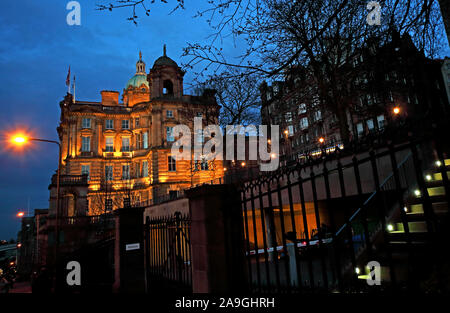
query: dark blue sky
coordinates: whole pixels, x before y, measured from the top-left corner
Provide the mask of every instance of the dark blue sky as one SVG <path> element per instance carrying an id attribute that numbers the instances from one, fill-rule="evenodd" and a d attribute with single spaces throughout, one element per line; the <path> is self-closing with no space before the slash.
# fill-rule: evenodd
<path id="1" fill-rule="evenodd" d="M 59 119 L 59 103 L 67 90 L 65 81 L 69 64 L 77 80 L 76 99 L 100 101 L 100 91 L 105 89 L 122 91 L 128 79 L 134 75 L 138 52 L 142 50 L 144 60 L 147 64 L 147 72 L 157 57 L 162 56 L 162 46 L 166 42 L 168 55 L 180 64 L 182 51 L 187 42 L 203 41 L 211 31 L 205 21 L 192 18 L 202 1 L 188 2 L 186 10 L 181 10 L 169 15 L 172 6 L 158 3 L 151 6 L 151 16 L 140 18 L 138 27 L 126 20 L 131 12 L 127 9 L 109 12 L 95 10 L 95 4 L 101 1 L 81 0 L 81 26 L 68 26 L 66 20 L 68 0 L 22 0 L 18 1 L 0 1 L 0 89 L 0 134 L 24 125 L 40 138 L 57 139 L 56 129 Z M 8 149 L 3 138 L 0 150 L 0 239 L 15 238 L 19 227 L 19 220 L 15 216 L 18 209 L 31 209 L 48 207 L 48 183 L 57 166 L 57 146 L 48 144 L 38 144 L 19 154 Z M 185 77 L 187 83 L 193 78 L 188 71 Z"/>
<path id="2" fill-rule="evenodd" d="M 15 237 L 19 228 L 19 220 L 14 215 L 20 209 L 48 208 L 48 183 L 57 166 L 57 147 L 49 144 L 37 144 L 20 153 L 9 149 L 1 136 L 6 131 L 25 127 L 32 130 L 34 135 L 42 138 L 57 139 L 56 129 L 59 119 L 59 104 L 67 90 L 65 81 L 69 64 L 77 79 L 77 99 L 99 101 L 101 89 L 122 91 L 128 79 L 134 75 L 138 52 L 142 50 L 144 60 L 147 64 L 147 71 L 161 54 L 163 43 L 167 44 L 167 54 L 180 64 L 182 51 L 187 42 L 203 42 L 211 31 L 204 19 L 193 19 L 194 14 L 208 1 L 186 1 L 186 10 L 179 10 L 169 15 L 173 6 L 158 1 L 151 6 L 151 17 L 141 16 L 138 27 L 125 19 L 131 14 L 128 8 L 108 12 L 95 10 L 95 3 L 108 2 L 104 0 L 79 0 L 81 7 L 81 26 L 68 26 L 66 22 L 68 0 L 1 0 L 0 5 L 0 90 L 0 194 L 0 240 Z M 223 46 L 226 55 L 237 55 L 242 47 L 225 42 Z M 189 83 L 193 76 L 188 70 L 184 83 Z M 143 11 L 138 11 L 138 15 L 143 15 Z"/>

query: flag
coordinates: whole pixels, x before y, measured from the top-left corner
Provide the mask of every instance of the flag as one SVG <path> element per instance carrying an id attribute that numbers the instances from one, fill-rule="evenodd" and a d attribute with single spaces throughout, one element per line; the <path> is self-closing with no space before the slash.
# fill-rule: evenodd
<path id="1" fill-rule="evenodd" d="M 70 86 L 70 65 L 68 71 L 68 72 L 66 80 L 66 86 Z"/>

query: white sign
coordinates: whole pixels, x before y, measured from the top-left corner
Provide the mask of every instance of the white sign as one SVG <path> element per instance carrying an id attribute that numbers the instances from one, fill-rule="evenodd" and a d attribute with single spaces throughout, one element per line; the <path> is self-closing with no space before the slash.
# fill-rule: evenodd
<path id="1" fill-rule="evenodd" d="M 126 247 L 126 251 L 136 250 L 140 249 L 140 243 L 134 243 L 132 244 L 127 244 Z"/>

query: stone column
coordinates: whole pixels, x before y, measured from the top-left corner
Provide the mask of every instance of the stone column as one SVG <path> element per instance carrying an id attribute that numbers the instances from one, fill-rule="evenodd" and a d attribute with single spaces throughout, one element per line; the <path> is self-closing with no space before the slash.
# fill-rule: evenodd
<path id="1" fill-rule="evenodd" d="M 242 213 L 239 194 L 233 185 L 205 185 L 187 191 L 190 208 L 189 208 L 192 221 L 191 226 L 192 276 L 193 293 L 235 292 L 245 292 L 247 288 L 247 279 L 242 220 Z"/>
<path id="2" fill-rule="evenodd" d="M 114 211 L 116 220 L 116 232 L 114 258 L 115 258 L 115 277 L 113 287 L 114 292 L 135 293 L 141 293 L 145 292 L 144 248 L 144 227 L 143 216 L 144 208 L 123 208 Z"/>

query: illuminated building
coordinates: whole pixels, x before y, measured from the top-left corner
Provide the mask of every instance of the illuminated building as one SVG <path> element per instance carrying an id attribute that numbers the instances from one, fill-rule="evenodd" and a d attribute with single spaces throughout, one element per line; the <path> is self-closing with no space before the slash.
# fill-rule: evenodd
<path id="1" fill-rule="evenodd" d="M 61 121 L 57 131 L 62 145 L 62 185 L 61 204 L 62 216 L 88 215 L 97 215 L 124 206 L 124 200 L 136 205 L 160 198 L 176 197 L 180 191 L 195 185 L 217 179 L 223 176 L 223 167 L 221 161 L 215 160 L 201 166 L 194 161 L 184 160 L 175 161 L 171 155 L 171 145 L 177 138 L 173 132 L 173 126 L 184 123 L 192 129 L 194 117 L 203 116 L 203 124 L 217 124 L 219 108 L 212 90 L 205 90 L 201 96 L 184 95 L 183 90 L 183 72 L 176 62 L 168 57 L 164 47 L 164 55 L 157 59 L 147 75 L 141 53 L 136 64 L 136 73 L 127 83 L 123 91 L 121 103 L 118 91 L 101 91 L 101 102 L 76 101 L 69 93 L 61 103 Z M 88 176 L 88 192 L 84 195 L 79 193 L 76 189 L 64 188 L 70 181 L 83 174 Z M 51 192 L 51 199 L 55 199 L 54 187 Z M 55 201 L 51 201 L 50 210 L 55 207 Z"/>

